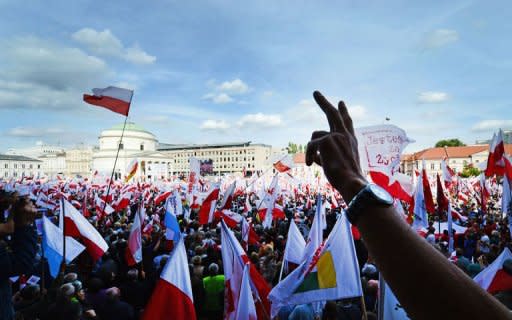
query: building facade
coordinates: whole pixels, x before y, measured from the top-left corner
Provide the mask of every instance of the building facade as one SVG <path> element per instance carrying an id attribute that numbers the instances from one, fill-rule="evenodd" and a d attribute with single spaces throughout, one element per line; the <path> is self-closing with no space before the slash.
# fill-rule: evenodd
<path id="1" fill-rule="evenodd" d="M 441 163 L 442 159 L 447 159 L 449 167 L 460 173 L 466 166 L 470 165 L 480 169 L 485 169 L 486 163 L 488 156 L 489 145 L 474 145 L 470 146 L 437 148 L 428 148 L 412 154 L 406 154 L 401 157 L 401 171 L 406 174 L 413 175 L 415 170 L 421 170 L 423 159 L 425 162 L 425 166 L 426 170 L 429 175 L 434 175 L 442 172 Z M 512 144 L 505 144 L 505 153 L 512 154 Z"/>
<path id="2" fill-rule="evenodd" d="M 160 144 L 158 150 L 172 159 L 172 175 L 184 174 L 188 174 L 190 170 L 189 158 L 194 157 L 202 161 L 209 160 L 213 160 L 213 175 L 245 173 L 249 175 L 258 171 L 263 171 L 271 166 L 270 160 L 272 153 L 272 146 L 263 144 L 254 144 L 249 141 L 245 142 L 218 144 L 190 144 L 186 145 Z"/>
<path id="3" fill-rule="evenodd" d="M 23 177 L 38 177 L 43 175 L 43 162 L 37 159 L 19 155 L 14 155 L 0 154 L 0 178 L 7 179 L 13 178 L 15 179 Z"/>
<path id="4" fill-rule="evenodd" d="M 152 180 L 168 178 L 172 171 L 171 166 L 171 159 L 166 155 L 157 150 L 158 141 L 154 135 L 142 127 L 131 122 L 127 122 L 123 135 L 123 124 L 117 125 L 109 129 L 102 131 L 99 137 L 99 148 L 93 152 L 92 159 L 92 169 L 106 176 L 110 176 L 115 162 L 115 167 L 114 174 L 117 179 L 124 178 L 127 174 L 127 167 L 134 161 L 138 161 L 138 168 L 134 178 L 139 178 Z M 119 154 L 117 162 L 115 160 L 119 146 Z"/>
<path id="5" fill-rule="evenodd" d="M 92 169 L 92 164 L 93 148 L 89 146 L 82 145 L 71 149 L 66 150 L 65 155 L 66 175 L 71 176 L 86 176 L 90 174 Z"/>

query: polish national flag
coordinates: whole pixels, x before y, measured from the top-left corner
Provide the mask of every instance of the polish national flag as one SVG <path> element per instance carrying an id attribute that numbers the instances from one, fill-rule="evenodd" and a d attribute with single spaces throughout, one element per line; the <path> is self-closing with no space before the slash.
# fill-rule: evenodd
<path id="1" fill-rule="evenodd" d="M 258 319 L 254 300 L 251 289 L 250 280 L 250 274 L 249 272 L 250 268 L 250 264 L 245 264 L 243 271 L 242 282 L 241 280 L 240 296 L 238 302 L 235 319 L 246 320 L 256 320 Z"/>
<path id="2" fill-rule="evenodd" d="M 255 245 L 259 243 L 259 237 L 249 223 L 244 217 L 241 222 L 242 246 L 243 245 L 245 250 L 247 251 L 248 249 L 248 245 Z"/>
<path id="3" fill-rule="evenodd" d="M 449 167 L 447 163 L 447 159 L 442 159 L 441 163 L 442 175 L 444 182 L 445 185 L 448 189 L 452 183 L 454 176 L 455 178 L 455 173 L 453 169 Z"/>
<path id="4" fill-rule="evenodd" d="M 292 157 L 288 155 L 273 163 L 274 168 L 279 172 L 283 173 L 288 171 L 293 168 L 294 165 Z"/>
<path id="5" fill-rule="evenodd" d="M 94 105 L 106 108 L 112 111 L 123 115 L 128 116 L 129 111 L 132 98 L 133 94 L 132 90 L 125 89 L 111 86 L 104 88 L 96 88 L 92 89 L 93 95 L 85 94 L 83 96 L 83 100 L 88 103 Z"/>
<path id="6" fill-rule="evenodd" d="M 173 192 L 171 191 L 167 191 L 160 194 L 156 197 L 155 197 L 154 201 L 155 205 L 158 205 L 166 200 Z"/>
<path id="7" fill-rule="evenodd" d="M 235 237 L 233 233 L 223 221 L 221 221 L 221 250 L 225 280 L 225 302 L 224 311 L 225 315 L 224 319 L 230 320 L 236 318 L 237 311 L 241 294 L 240 290 L 242 284 L 243 270 L 245 265 L 249 264 L 250 283 L 252 292 L 256 300 L 258 319 L 266 319 L 270 313 L 270 304 L 268 297 L 270 290 L 269 286 L 253 264 L 249 260 L 245 252 L 239 242 Z"/>
<path id="8" fill-rule="evenodd" d="M 88 253 L 89 253 L 95 262 L 108 250 L 108 246 L 104 239 L 94 226 L 91 225 L 83 215 L 79 212 L 66 200 L 62 199 L 60 212 L 59 227 L 64 231 L 65 235 L 80 239 L 85 246 Z"/>
<path id="9" fill-rule="evenodd" d="M 280 282 L 284 275 L 285 276 L 294 270 L 297 266 L 301 264 L 303 260 L 304 252 L 306 246 L 306 242 L 300 231 L 296 225 L 293 219 L 290 222 L 290 226 L 288 231 L 287 240 L 283 256 L 283 259 L 279 279 Z"/>
<path id="10" fill-rule="evenodd" d="M 132 266 L 142 261 L 142 241 L 141 237 L 142 233 L 141 221 L 139 211 L 138 209 L 134 217 L 129 236 L 127 246 L 125 250 L 125 255 L 126 261 L 128 266 Z"/>
<path id="11" fill-rule="evenodd" d="M 495 175 L 503 176 L 505 171 L 504 153 L 504 149 L 503 134 L 502 130 L 500 129 L 497 134 L 498 135 L 494 134 L 489 149 L 489 153 L 487 162 L 487 166 L 485 170 L 485 176 L 488 177 Z"/>
<path id="12" fill-rule="evenodd" d="M 393 197 L 407 202 L 411 202 L 413 197 L 413 186 L 412 181 L 409 176 L 398 172 L 394 173 L 392 177 L 391 177 L 383 170 L 374 169 L 369 172 L 371 178 L 374 183 L 380 186 L 390 193 Z"/>
<path id="13" fill-rule="evenodd" d="M 233 196 L 236 185 L 236 181 L 234 181 L 227 189 L 225 193 L 224 194 L 222 202 L 220 206 L 220 210 L 224 210 L 225 209 L 230 210 L 232 205 L 232 203 L 234 196 Z"/>
<path id="14" fill-rule="evenodd" d="M 105 204 L 105 201 L 100 198 L 101 197 L 96 196 L 95 200 L 95 204 L 97 215 L 99 215 L 103 216 L 112 214 L 112 213 L 116 211 L 108 204 Z"/>
<path id="15" fill-rule="evenodd" d="M 508 291 L 512 289 L 512 276 L 503 269 L 504 262 L 509 259 L 512 259 L 512 252 L 506 247 L 503 252 L 488 266 L 475 276 L 474 281 L 481 287 L 491 294 L 493 294 L 502 291 Z"/>
<path id="16" fill-rule="evenodd" d="M 212 189 L 206 198 L 204 199 L 198 214 L 199 219 L 199 224 L 202 225 L 213 222 L 214 214 L 220 191 L 220 187 L 217 183 Z"/>
<path id="17" fill-rule="evenodd" d="M 130 201 L 132 197 L 132 192 L 124 192 L 126 193 L 122 193 L 121 197 L 118 200 L 114 205 L 115 210 L 119 212 L 126 208 L 130 205 Z"/>
<path id="18" fill-rule="evenodd" d="M 245 201 L 244 205 L 243 214 L 246 215 L 252 210 L 252 206 L 250 204 L 249 199 L 249 195 L 247 195 Z"/>
<path id="19" fill-rule="evenodd" d="M 183 238 L 178 242 L 162 272 L 143 314 L 143 320 L 163 319 L 190 320 L 196 319 L 190 278 L 189 267 L 187 260 L 187 256 Z"/>

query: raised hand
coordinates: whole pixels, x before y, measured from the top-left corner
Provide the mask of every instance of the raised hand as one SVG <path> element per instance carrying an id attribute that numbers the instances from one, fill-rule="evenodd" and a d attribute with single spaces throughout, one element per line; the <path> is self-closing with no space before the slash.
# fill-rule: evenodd
<path id="1" fill-rule="evenodd" d="M 326 176 L 329 181 L 341 194 L 347 203 L 362 189 L 367 182 L 361 172 L 357 144 L 352 121 L 344 102 L 340 100 L 337 110 L 320 92 L 316 91 L 313 94 L 315 100 L 325 114 L 329 124 L 330 132 L 322 131 L 314 131 L 310 141 L 307 146 L 306 155 L 306 164 L 309 166 L 314 162 L 322 167 Z"/>

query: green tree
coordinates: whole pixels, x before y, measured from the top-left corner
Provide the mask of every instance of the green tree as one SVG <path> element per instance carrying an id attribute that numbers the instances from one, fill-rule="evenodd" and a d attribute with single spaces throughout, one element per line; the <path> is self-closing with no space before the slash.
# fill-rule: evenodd
<path id="1" fill-rule="evenodd" d="M 477 176 L 480 174 L 480 170 L 479 169 L 474 167 L 472 164 L 467 164 L 469 165 L 465 165 L 460 175 L 465 178 L 471 177 L 473 176 Z"/>
<path id="2" fill-rule="evenodd" d="M 287 150 L 289 154 L 296 154 L 298 152 L 298 148 L 297 144 L 290 142 L 288 144 Z"/>
<path id="3" fill-rule="evenodd" d="M 453 138 L 455 139 L 445 139 L 438 141 L 435 145 L 435 147 L 446 147 L 444 146 L 450 147 L 465 146 L 465 144 L 461 141 L 459 139 Z"/>

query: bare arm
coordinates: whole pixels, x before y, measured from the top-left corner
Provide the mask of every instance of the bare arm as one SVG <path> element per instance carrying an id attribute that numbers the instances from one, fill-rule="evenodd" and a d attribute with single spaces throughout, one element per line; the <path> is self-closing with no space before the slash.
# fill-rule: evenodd
<path id="1" fill-rule="evenodd" d="M 512 315 L 504 306 L 477 285 L 473 280 L 451 263 L 411 229 L 395 211 L 392 207 L 385 208 L 376 206 L 361 213 L 357 224 L 370 253 L 374 258 L 377 266 L 407 312 L 411 319 L 510 319 Z M 309 166 L 314 162 L 322 166 L 329 181 L 341 194 L 348 203 L 367 182 L 360 169 L 357 143 L 351 119 L 344 103 L 340 102 L 337 110 L 318 92 L 314 92 L 315 101 L 326 114 L 331 132 L 315 131 L 306 151 L 306 162 Z"/>

